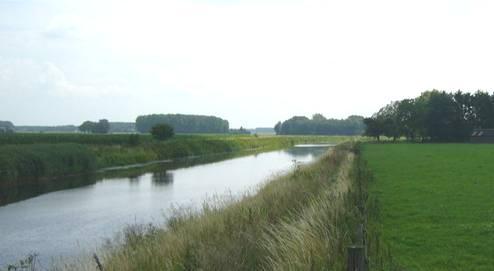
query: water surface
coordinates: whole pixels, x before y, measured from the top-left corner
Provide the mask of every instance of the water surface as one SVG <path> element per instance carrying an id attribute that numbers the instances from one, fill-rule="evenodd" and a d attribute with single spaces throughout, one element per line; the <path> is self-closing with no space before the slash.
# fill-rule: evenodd
<path id="1" fill-rule="evenodd" d="M 307 163 L 315 159 L 327 150 L 328 146 L 317 146 L 311 145 L 295 147 L 287 150 L 256 154 L 203 164 L 198 164 L 202 160 L 190 160 L 180 163 L 160 164 L 146 169 L 116 172 L 89 182 L 80 187 L 53 192 L 0 207 L 0 268 L 31 253 L 37 253 L 41 263 L 46 264 L 53 259 L 74 257 L 83 253 L 91 253 L 101 246 L 105 239 L 111 238 L 128 225 L 153 223 L 162 224 L 173 206 L 185 206 L 197 208 L 207 199 L 214 195 L 239 195 L 254 188 L 274 175 L 293 168 L 295 162 Z"/>

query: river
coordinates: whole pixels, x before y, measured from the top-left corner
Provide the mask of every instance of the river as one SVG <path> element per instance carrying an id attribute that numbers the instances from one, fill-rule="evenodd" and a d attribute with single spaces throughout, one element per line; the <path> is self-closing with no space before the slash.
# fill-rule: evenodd
<path id="1" fill-rule="evenodd" d="M 39 196 L 19 201 L 0 207 L 0 269 L 34 252 L 42 266 L 61 259 L 69 259 L 82 254 L 96 251 L 105 241 L 114 237 L 127 226 L 138 224 L 163 224 L 173 208 L 184 207 L 198 209 L 204 201 L 218 195 L 238 196 L 251 191 L 270 178 L 293 168 L 296 163 L 306 163 L 312 161 L 328 150 L 328 145 L 300 145 L 286 150 L 274 151 L 237 157 L 211 157 L 207 159 L 190 159 L 178 162 L 157 164 L 147 168 L 108 173 L 95 177 L 85 184 L 76 187 L 43 194 Z"/>

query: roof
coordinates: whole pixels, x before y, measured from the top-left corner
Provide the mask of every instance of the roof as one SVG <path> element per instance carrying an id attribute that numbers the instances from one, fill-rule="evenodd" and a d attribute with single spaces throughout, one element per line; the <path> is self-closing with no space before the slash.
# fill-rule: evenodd
<path id="1" fill-rule="evenodd" d="M 494 129 L 475 129 L 472 133 L 471 137 L 494 137 Z"/>

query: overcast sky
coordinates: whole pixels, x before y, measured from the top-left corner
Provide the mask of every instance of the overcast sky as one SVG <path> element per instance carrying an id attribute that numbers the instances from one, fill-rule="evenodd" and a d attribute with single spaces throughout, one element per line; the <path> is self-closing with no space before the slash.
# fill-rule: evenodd
<path id="1" fill-rule="evenodd" d="M 231 127 L 271 127 L 278 121 L 297 115 L 311 115 L 318 112 L 328 117 L 344 118 L 351 114 L 370 115 L 389 101 L 418 96 L 422 91 L 435 88 L 445 90 L 491 91 L 494 86 L 494 6 L 491 1 L 431 0 L 400 1 L 396 0 L 287 1 L 275 0 L 78 0 L 0 0 L 0 120 L 10 120 L 18 125 L 35 124 L 42 125 L 79 124 L 84 120 L 106 118 L 112 121 L 134 121 L 137 115 L 152 113 L 180 113 L 214 115 L 230 120 Z"/>

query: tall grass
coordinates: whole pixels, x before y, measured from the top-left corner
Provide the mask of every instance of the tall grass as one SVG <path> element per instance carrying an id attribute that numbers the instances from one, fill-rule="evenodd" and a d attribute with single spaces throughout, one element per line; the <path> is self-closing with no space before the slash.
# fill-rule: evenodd
<path id="1" fill-rule="evenodd" d="M 353 225 L 355 220 L 352 196 L 353 177 L 350 172 L 353 164 L 352 146 L 346 145 L 338 147 L 329 154 L 311 165 L 300 167 L 291 173 L 278 177 L 267 183 L 255 194 L 248 194 L 241 198 L 232 198 L 205 203 L 201 213 L 181 210 L 163 227 L 133 227 L 126 230 L 121 245 L 117 244 L 109 248 L 102 256 L 104 270 L 340 270 L 344 263 L 345 247 L 350 242 Z M 67 265 L 58 269 L 75 269 L 90 270 L 96 268 L 93 262 L 83 262 L 75 265 Z"/>
<path id="2" fill-rule="evenodd" d="M 70 143 L 84 144 L 105 145 L 136 145 L 138 144 L 152 141 L 152 137 L 149 135 L 125 134 L 113 134 L 109 135 L 105 134 L 78 134 L 56 133 L 15 133 L 11 134 L 0 134 L 0 145 L 23 144 L 47 144 Z"/>
<path id="3" fill-rule="evenodd" d="M 93 171 L 96 167 L 96 158 L 93 152 L 83 146 L 75 144 L 37 144 L 33 145 L 20 145 L 0 146 L 0 205 L 8 203 L 17 199 L 21 199 L 41 193 L 39 189 L 53 186 L 43 178 L 50 176 L 62 176 L 72 174 L 78 174 Z"/>

